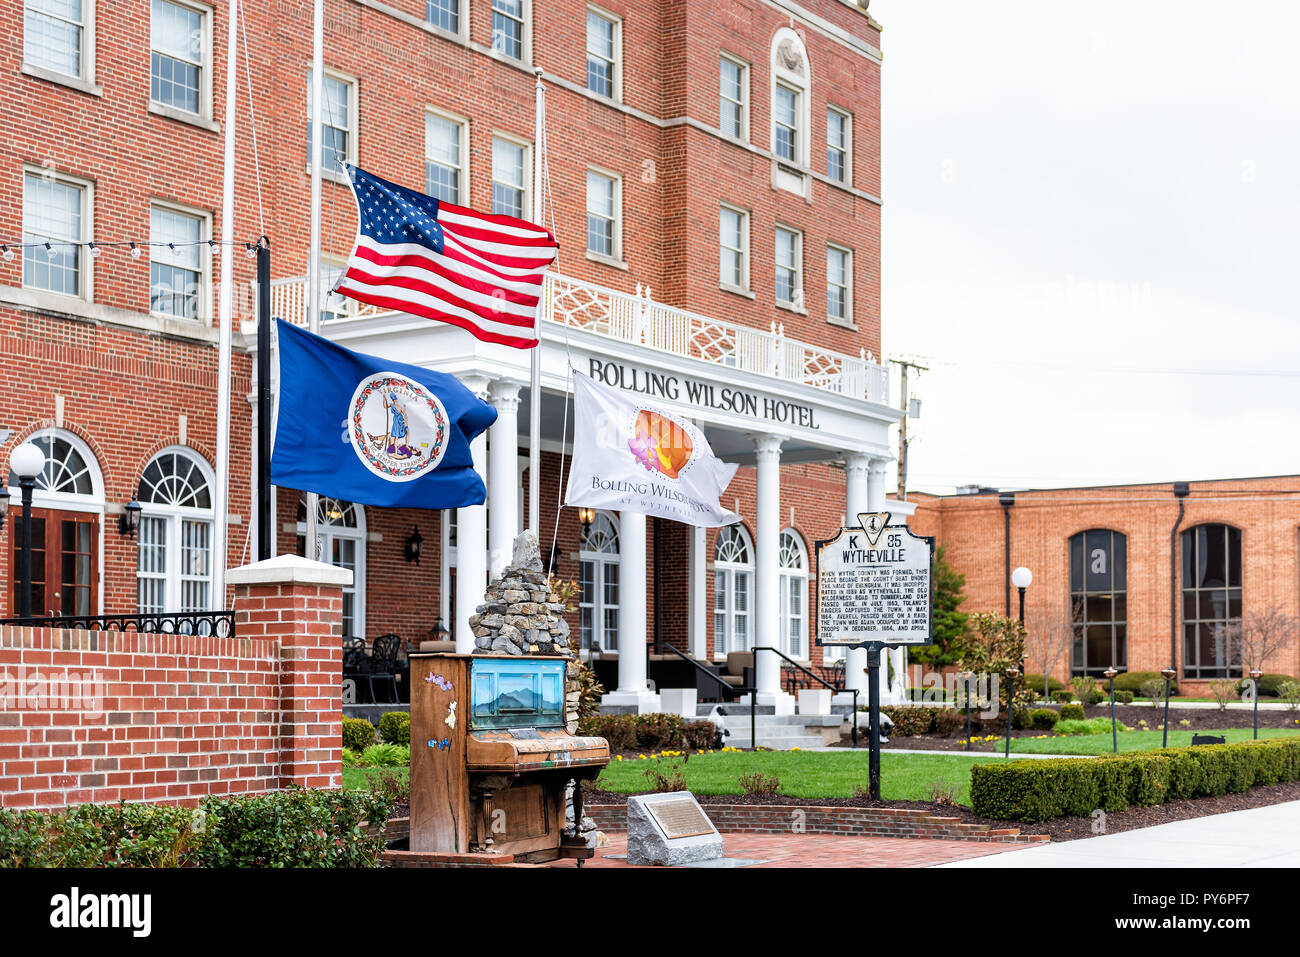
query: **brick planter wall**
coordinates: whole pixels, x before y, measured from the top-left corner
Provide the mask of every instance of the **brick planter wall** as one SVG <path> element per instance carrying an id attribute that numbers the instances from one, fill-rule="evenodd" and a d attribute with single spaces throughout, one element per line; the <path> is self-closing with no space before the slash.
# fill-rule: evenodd
<path id="1" fill-rule="evenodd" d="M 340 639 L 342 570 L 289 555 L 229 572 L 235 594 L 236 638 L 130 634 L 13 627 L 0 627 L 0 807 L 55 808 L 87 802 L 148 801 L 194 803 L 207 795 L 262 792 L 294 784 L 310 787 L 338 787 L 341 783 Z"/>
<path id="2" fill-rule="evenodd" d="M 789 834 L 796 833 L 922 839 L 960 840 L 1005 843 L 1037 843 L 1049 840 L 1046 835 L 1022 835 L 1016 827 L 993 828 L 988 825 L 962 823 L 960 818 L 938 816 L 923 810 L 800 805 L 701 804 L 701 808 L 720 832 Z M 602 830 L 621 831 L 626 829 L 626 804 L 586 804 L 584 810 Z"/>

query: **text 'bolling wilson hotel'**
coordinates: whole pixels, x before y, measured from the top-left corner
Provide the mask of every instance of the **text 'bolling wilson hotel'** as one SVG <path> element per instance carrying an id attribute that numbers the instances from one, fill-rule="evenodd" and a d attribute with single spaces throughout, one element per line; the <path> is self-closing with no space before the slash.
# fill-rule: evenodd
<path id="1" fill-rule="evenodd" d="M 723 501 L 744 516 L 741 525 L 710 531 L 636 515 L 560 511 L 554 558 L 559 575 L 581 583 L 581 606 L 569 622 L 585 647 L 619 663 L 609 703 L 653 710 L 644 648 L 658 639 L 710 662 L 755 645 L 773 646 L 819 671 L 844 655 L 815 646 L 815 545 L 857 512 L 882 509 L 893 410 L 881 355 L 880 25 L 848 0 L 746 0 L 585 4 L 570 0 L 327 0 L 325 7 L 323 282 L 332 286 L 356 235 L 356 210 L 338 164 L 347 161 L 450 202 L 529 218 L 532 206 L 535 70 L 546 84 L 546 218 L 562 245 L 542 298 L 542 545 L 548 555 L 573 423 L 568 365 L 614 387 L 660 400 L 699 424 L 720 457 L 743 465 Z M 156 245 L 218 238 L 227 4 L 193 0 L 145 0 L 80 6 L 30 0 L 1 14 L 8 82 L 3 235 L 29 241 L 154 240 L 143 258 L 120 246 L 0 261 L 0 322 L 12 373 L 29 385 L 0 397 L 5 457 L 24 438 L 41 437 L 52 464 L 35 497 L 39 514 L 86 527 L 71 545 L 50 531 L 41 599 L 53 608 L 73 594 L 77 613 L 178 610 L 217 604 L 203 588 L 213 560 L 200 546 L 210 525 L 216 394 L 215 260 L 204 247 Z M 497 407 L 500 419 L 474 450 L 489 490 L 489 507 L 449 513 L 380 509 L 321 499 L 322 558 L 355 571 L 343 608 L 345 633 L 366 638 L 393 632 L 418 643 L 443 621 L 463 649 L 474 643 L 467 623 L 489 574 L 505 565 L 526 511 L 529 353 L 479 341 L 458 328 L 329 296 L 320 332 L 346 348 L 451 372 Z M 271 238 L 274 314 L 305 325 L 309 205 L 308 140 L 311 2 L 243 4 L 253 93 L 241 77 L 236 235 Z M 251 544 L 254 429 L 252 261 L 237 255 L 243 333 L 236 336 L 229 565 L 247 561 Z M 277 549 L 301 549 L 305 515 L 298 491 L 276 492 Z M 776 656 L 759 656 L 760 700 L 789 705 Z M 136 540 L 118 533 L 118 515 L 138 491 L 144 508 Z M 864 688 L 861 653 L 852 653 L 847 683 Z M 424 542 L 420 562 L 407 557 L 413 532 Z M 69 461 L 85 481 L 59 484 Z"/>

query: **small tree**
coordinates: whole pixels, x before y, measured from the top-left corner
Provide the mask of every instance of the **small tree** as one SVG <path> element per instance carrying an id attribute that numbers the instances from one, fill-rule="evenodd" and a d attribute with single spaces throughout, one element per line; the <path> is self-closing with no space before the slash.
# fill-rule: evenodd
<path id="1" fill-rule="evenodd" d="M 978 613 L 970 616 L 967 630 L 955 645 L 958 667 L 979 674 L 987 674 L 1001 679 L 1004 670 L 1020 667 L 1025 653 L 1025 627 L 1016 619 L 993 613 Z M 1024 707 L 1033 703 L 1036 694 L 1021 682 L 1017 682 L 1013 706 Z"/>
<path id="2" fill-rule="evenodd" d="M 950 664 L 956 660 L 958 653 L 956 646 L 967 630 L 970 615 L 959 611 L 959 607 L 967 598 L 962 592 L 965 582 L 965 576 L 955 571 L 946 561 L 944 546 L 939 546 L 935 552 L 933 596 L 933 644 L 909 649 L 909 660 L 939 666 Z"/>
<path id="3" fill-rule="evenodd" d="M 1026 646 L 1031 658 L 1040 664 L 1044 679 L 1043 699 L 1049 698 L 1049 683 L 1051 672 L 1062 659 L 1067 656 L 1073 640 L 1073 616 L 1069 607 L 1058 604 L 1031 614 L 1026 639 Z"/>
<path id="4" fill-rule="evenodd" d="M 1233 653 L 1231 660 L 1239 661 L 1244 675 L 1257 668 L 1263 672 L 1265 662 L 1276 652 L 1285 646 L 1300 630 L 1300 620 L 1275 606 L 1260 612 L 1246 612 L 1239 621 L 1234 622 L 1228 626 L 1228 647 Z"/>

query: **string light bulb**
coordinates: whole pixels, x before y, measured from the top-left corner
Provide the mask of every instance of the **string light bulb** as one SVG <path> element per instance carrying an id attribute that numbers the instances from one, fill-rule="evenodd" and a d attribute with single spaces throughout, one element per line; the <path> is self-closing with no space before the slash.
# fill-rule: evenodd
<path id="1" fill-rule="evenodd" d="M 3 247 L 3 257 L 5 261 L 12 262 L 15 258 L 15 253 L 6 243 Z"/>
<path id="2" fill-rule="evenodd" d="M 99 258 L 101 250 L 92 240 L 88 245 L 89 252 L 92 258 Z"/>
<path id="3" fill-rule="evenodd" d="M 210 238 L 207 242 L 210 248 L 211 255 L 214 257 L 219 257 L 221 253 L 221 249 L 220 245 Z"/>
<path id="4" fill-rule="evenodd" d="M 56 254 L 50 242 L 46 241 L 44 244 L 45 251 L 47 258 L 53 259 Z"/>
<path id="5" fill-rule="evenodd" d="M 141 255 L 141 251 L 133 240 L 130 244 L 130 254 L 133 259 L 139 259 Z"/>
<path id="6" fill-rule="evenodd" d="M 255 247 L 250 243 L 245 243 L 246 251 L 246 258 L 251 259 L 255 258 L 256 254 Z"/>

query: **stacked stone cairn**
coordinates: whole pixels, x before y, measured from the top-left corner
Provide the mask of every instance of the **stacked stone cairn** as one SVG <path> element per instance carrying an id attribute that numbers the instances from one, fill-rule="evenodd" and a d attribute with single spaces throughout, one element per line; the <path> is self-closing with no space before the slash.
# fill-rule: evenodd
<path id="1" fill-rule="evenodd" d="M 564 617 L 565 606 L 552 589 L 543 571 L 537 539 L 533 533 L 526 531 L 515 539 L 512 561 L 488 586 L 483 600 L 468 621 L 475 636 L 475 653 L 509 656 L 526 655 L 549 655 L 566 658 L 566 727 L 571 734 L 577 730 L 580 685 L 576 676 L 576 656 L 569 643 L 570 627 Z"/>

